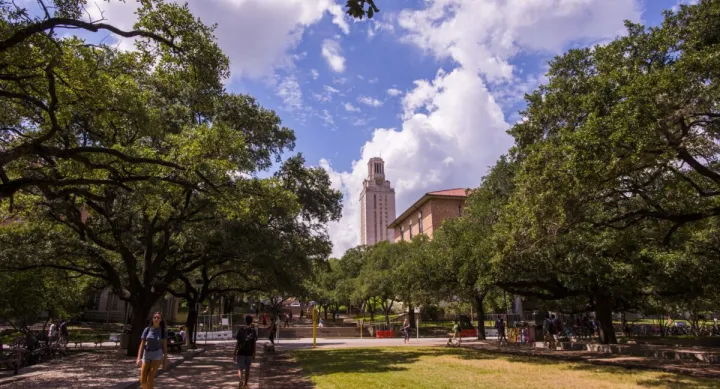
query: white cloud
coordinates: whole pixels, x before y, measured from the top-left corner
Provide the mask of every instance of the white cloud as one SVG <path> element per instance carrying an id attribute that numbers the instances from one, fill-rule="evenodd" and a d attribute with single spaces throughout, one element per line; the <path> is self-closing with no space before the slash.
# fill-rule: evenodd
<path id="1" fill-rule="evenodd" d="M 367 29 L 367 35 L 370 40 L 375 37 L 378 32 L 384 31 L 393 32 L 394 30 L 393 20 L 395 15 L 394 14 L 382 13 L 382 16 L 380 18 L 376 18 L 370 19 Z"/>
<path id="2" fill-rule="evenodd" d="M 332 116 L 329 112 L 328 110 L 323 110 L 321 115 L 320 116 L 326 126 L 334 126 L 334 120 Z"/>
<path id="3" fill-rule="evenodd" d="M 347 171 L 336 170 L 328 159 L 320 162 L 329 173 L 335 188 L 342 191 L 345 198 L 342 221 L 330 224 L 330 233 L 334 246 L 334 255 L 339 256 L 347 249 L 359 243 L 360 229 L 358 200 L 367 170 L 367 159 L 381 155 L 385 161 L 386 175 L 396 189 L 396 209 L 398 215 L 427 191 L 451 188 L 476 186 L 487 170 L 513 142 L 505 132 L 510 124 L 503 115 L 502 106 L 516 100 L 521 92 L 542 82 L 542 77 L 517 75 L 509 60 L 521 52 L 554 54 L 560 52 L 571 43 L 601 41 L 615 36 L 623 30 L 623 19 L 640 20 L 640 7 L 634 0 L 425 0 L 423 10 L 402 12 L 398 23 L 404 30 L 404 40 L 441 59 L 452 58 L 454 68 L 446 72 L 440 70 L 432 80 L 418 80 L 402 99 L 403 122 L 400 128 L 377 128 L 361 149 L 359 157 Z"/>
<path id="4" fill-rule="evenodd" d="M 370 79 L 367 81 L 371 84 L 375 84 L 380 80 L 376 77 L 371 79 Z"/>
<path id="5" fill-rule="evenodd" d="M 339 94 L 340 92 L 339 90 L 328 85 L 323 85 L 323 89 L 322 93 L 313 93 L 313 97 L 317 100 L 321 102 L 328 102 L 332 101 L 334 93 L 335 94 Z"/>
<path id="6" fill-rule="evenodd" d="M 678 0 L 676 4 L 670 9 L 674 12 L 678 12 L 680 8 L 681 5 L 694 5 L 698 4 L 699 0 Z"/>
<path id="7" fill-rule="evenodd" d="M 387 90 L 387 94 L 394 97 L 402 94 L 403 92 L 400 90 L 395 88 L 391 88 Z"/>
<path id="8" fill-rule="evenodd" d="M 292 110 L 302 108 L 302 92 L 299 84 L 297 80 L 294 76 L 287 76 L 277 85 L 277 95 L 281 97 L 287 109 Z"/>
<path id="9" fill-rule="evenodd" d="M 383 102 L 377 99 L 371 97 L 365 96 L 359 96 L 358 98 L 358 102 L 373 107 L 379 107 L 383 105 Z"/>
<path id="10" fill-rule="evenodd" d="M 371 119 L 357 117 L 353 117 L 355 118 L 352 118 L 352 125 L 357 126 L 364 126 L 368 124 Z"/>
<path id="11" fill-rule="evenodd" d="M 345 68 L 345 63 L 346 59 L 342 55 L 340 46 L 338 42 L 334 40 L 329 39 L 325 39 L 322 44 L 321 54 L 327 62 L 329 67 L 335 72 L 340 73 L 344 72 Z"/>
<path id="12" fill-rule="evenodd" d="M 319 72 L 315 69 L 311 69 L 311 75 L 313 79 L 313 80 L 317 80 L 319 76 Z"/>
<path id="13" fill-rule="evenodd" d="M 189 6 L 194 15 L 208 25 L 217 24 L 215 35 L 221 48 L 230 58 L 233 77 L 247 76 L 258 79 L 273 73 L 273 69 L 292 66 L 293 58 L 288 52 L 297 45 L 306 29 L 320 21 L 326 13 L 331 13 L 333 22 L 345 32 L 349 29 L 346 19 L 338 14 L 340 6 L 333 0 L 203 0 L 201 1 L 189 1 Z M 134 13 L 138 5 L 136 1 L 119 2 L 94 1 L 87 9 L 91 17 L 98 19 L 102 12 L 108 23 L 124 29 L 130 29 L 137 19 Z M 120 44 L 121 48 L 132 49 L 132 39 L 123 39 Z M 180 3 L 180 0 L 170 0 Z"/>
<path id="14" fill-rule="evenodd" d="M 509 58 L 521 51 L 552 53 L 560 52 L 569 42 L 596 41 L 614 37 L 624 31 L 623 19 L 639 20 L 641 5 L 631 0 L 430 0 L 426 9 L 418 11 L 403 11 L 398 19 L 398 24 L 407 31 L 406 40 L 442 59 L 451 58 L 465 68 L 482 74 L 490 81 L 511 78 L 513 68 L 508 62 Z"/>
<path id="15" fill-rule="evenodd" d="M 323 87 L 325 91 L 329 93 L 336 94 L 340 92 L 339 90 L 333 87 L 328 85 L 324 85 Z"/>
<path id="16" fill-rule="evenodd" d="M 345 19 L 345 13 L 342 7 L 337 4 L 332 4 L 328 10 L 333 17 L 333 23 L 337 25 L 343 32 L 345 34 L 349 34 L 350 30 L 347 22 Z"/>
<path id="17" fill-rule="evenodd" d="M 344 77 L 341 77 L 337 78 L 333 78 L 333 82 L 334 84 L 343 85 L 347 83 L 348 79 Z"/>
<path id="18" fill-rule="evenodd" d="M 360 112 L 360 108 L 355 107 L 350 103 L 345 103 L 344 106 L 345 110 L 349 111 L 350 112 Z"/>

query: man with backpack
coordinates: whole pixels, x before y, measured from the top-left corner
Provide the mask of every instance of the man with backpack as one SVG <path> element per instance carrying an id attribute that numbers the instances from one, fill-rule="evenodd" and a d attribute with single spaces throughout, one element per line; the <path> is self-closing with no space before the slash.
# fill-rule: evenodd
<path id="1" fill-rule="evenodd" d="M 543 335 L 547 346 L 549 350 L 556 350 L 555 337 L 554 339 L 555 334 L 553 322 L 550 315 L 546 313 L 546 316 L 543 322 Z"/>
<path id="2" fill-rule="evenodd" d="M 248 388 L 248 383 L 250 367 L 255 356 L 256 352 L 256 343 L 258 338 L 256 330 L 252 324 L 253 320 L 252 316 L 249 315 L 245 317 L 246 326 L 240 328 L 236 336 L 237 342 L 234 352 L 233 359 L 238 368 L 238 374 L 240 381 L 238 387 L 242 389 L 244 388 Z"/>

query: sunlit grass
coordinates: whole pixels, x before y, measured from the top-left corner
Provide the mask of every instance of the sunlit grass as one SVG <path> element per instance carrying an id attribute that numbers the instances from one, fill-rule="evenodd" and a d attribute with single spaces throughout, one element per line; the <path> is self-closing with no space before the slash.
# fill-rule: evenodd
<path id="1" fill-rule="evenodd" d="M 302 350 L 295 352 L 294 356 L 319 389 L 361 388 L 454 389 L 460 388 L 489 389 L 628 389 L 632 388 L 681 389 L 703 389 L 718 388 L 718 382 L 709 380 L 651 371 L 644 371 L 577 363 L 571 363 L 532 357 L 505 356 L 463 349 L 437 348 L 395 348 L 330 349 Z"/>

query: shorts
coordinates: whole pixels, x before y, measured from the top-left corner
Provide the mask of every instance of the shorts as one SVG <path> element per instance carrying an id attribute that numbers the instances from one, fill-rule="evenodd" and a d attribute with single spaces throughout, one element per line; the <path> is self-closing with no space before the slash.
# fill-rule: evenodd
<path id="1" fill-rule="evenodd" d="M 237 355 L 236 364 L 239 370 L 244 370 L 249 369 L 252 363 L 253 359 L 253 357 L 251 356 Z"/>
<path id="2" fill-rule="evenodd" d="M 153 351 L 145 350 L 144 352 L 142 361 L 146 361 L 163 360 L 163 353 L 162 349 L 158 349 L 156 350 L 151 350 Z"/>

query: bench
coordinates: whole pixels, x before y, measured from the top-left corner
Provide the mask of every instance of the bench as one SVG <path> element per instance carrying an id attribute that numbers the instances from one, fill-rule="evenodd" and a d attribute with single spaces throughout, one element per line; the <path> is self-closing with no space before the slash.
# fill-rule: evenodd
<path id="1" fill-rule="evenodd" d="M 10 351 L 3 350 L 0 344 L 0 369 L 13 370 L 13 375 L 17 375 L 18 371 L 22 364 L 22 350 L 18 349 Z"/>

